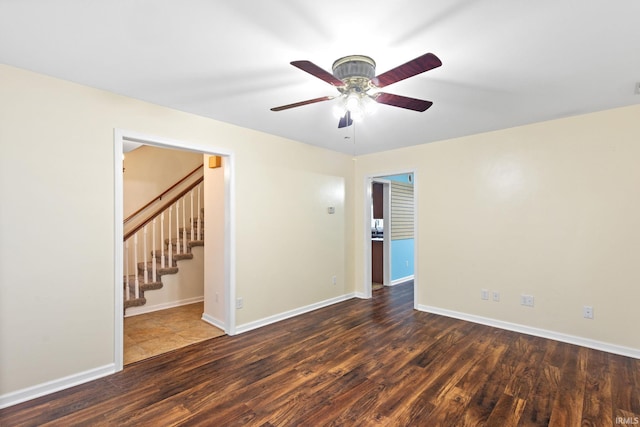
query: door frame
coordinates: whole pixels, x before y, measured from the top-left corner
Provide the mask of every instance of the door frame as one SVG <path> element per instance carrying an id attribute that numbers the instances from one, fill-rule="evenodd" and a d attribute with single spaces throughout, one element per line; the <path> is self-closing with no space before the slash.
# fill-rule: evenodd
<path id="1" fill-rule="evenodd" d="M 225 256 L 224 265 L 224 303 L 225 319 L 224 330 L 227 335 L 236 335 L 236 314 L 231 302 L 235 300 L 235 267 L 236 263 L 235 250 L 235 156 L 233 152 L 223 148 L 181 140 L 174 140 L 122 129 L 114 129 L 114 271 L 114 363 L 116 372 L 123 370 L 124 334 L 123 303 L 123 288 L 122 284 L 123 270 L 123 208 L 123 145 L 124 141 L 164 148 L 192 151 L 204 154 L 222 156 L 224 161 L 224 214 L 225 218 L 224 249 Z M 206 296 L 207 291 L 206 286 L 204 290 Z"/>
<path id="2" fill-rule="evenodd" d="M 372 186 L 373 182 L 380 182 L 385 184 L 384 191 L 387 204 L 385 206 L 385 228 L 384 241 L 385 247 L 384 251 L 387 258 L 384 262 L 385 273 L 385 285 L 390 284 L 391 245 L 390 228 L 391 217 L 390 196 L 390 181 L 383 179 L 382 177 L 394 175 L 409 174 L 413 175 L 414 201 L 414 252 L 413 256 L 414 272 L 414 309 L 417 309 L 419 300 L 418 296 L 418 235 L 418 181 L 417 172 L 412 169 L 407 170 L 400 170 L 370 174 L 366 175 L 364 179 L 364 203 L 363 216 L 364 220 L 363 235 L 364 259 L 364 270 L 363 297 L 368 299 L 372 297 L 371 266 L 371 226 L 372 216 L 371 212 L 372 200 Z"/>

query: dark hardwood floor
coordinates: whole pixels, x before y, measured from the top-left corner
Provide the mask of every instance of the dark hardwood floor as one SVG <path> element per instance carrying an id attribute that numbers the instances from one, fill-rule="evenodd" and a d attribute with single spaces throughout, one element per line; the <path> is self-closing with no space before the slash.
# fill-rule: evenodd
<path id="1" fill-rule="evenodd" d="M 143 425 L 262 426 L 291 425 L 498 426 L 606 426 L 633 425 L 640 415 L 640 364 L 638 360 L 412 310 L 412 283 L 376 291 L 372 300 L 354 299 L 234 337 L 219 337 L 127 366 L 121 373 L 2 410 L 0 420 L 2 426 L 33 425 Z"/>

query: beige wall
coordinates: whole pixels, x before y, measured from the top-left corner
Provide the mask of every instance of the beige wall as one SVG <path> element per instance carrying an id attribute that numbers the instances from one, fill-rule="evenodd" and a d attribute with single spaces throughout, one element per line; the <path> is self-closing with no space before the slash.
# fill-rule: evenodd
<path id="1" fill-rule="evenodd" d="M 2 197 L 0 215 L 0 397 L 30 387 L 114 364 L 114 128 L 229 150 L 235 157 L 236 289 L 244 299 L 244 308 L 237 312 L 238 325 L 348 293 L 353 282 L 352 239 L 353 166 L 351 157 L 246 129 L 5 66 L 0 66 L 0 186 Z M 327 205 L 337 206 L 336 215 L 326 215 Z M 332 286 L 330 276 L 337 275 L 339 284 Z M 327 232 L 317 236 L 317 227 L 322 226 Z"/>
<path id="2" fill-rule="evenodd" d="M 357 158 L 356 195 L 364 193 L 364 177 L 414 168 L 418 209 L 418 305 L 477 316 L 640 350 L 640 335 L 634 331 L 640 297 L 640 272 L 638 261 L 640 250 L 640 105 L 370 155 Z M 362 245 L 363 197 L 356 196 L 356 265 L 362 265 L 364 249 Z M 480 300 L 482 288 L 501 292 L 501 302 Z M 521 307 L 519 298 L 523 292 L 535 296 L 535 308 Z M 595 320 L 587 320 L 582 317 L 582 305 L 594 306 Z M 363 292 L 362 271 L 357 269 L 356 288 Z"/>
<path id="3" fill-rule="evenodd" d="M 126 154 L 123 163 L 125 170 L 123 177 L 123 210 L 125 218 L 172 186 L 202 163 L 202 154 L 183 150 L 175 150 L 150 146 L 142 146 Z"/>

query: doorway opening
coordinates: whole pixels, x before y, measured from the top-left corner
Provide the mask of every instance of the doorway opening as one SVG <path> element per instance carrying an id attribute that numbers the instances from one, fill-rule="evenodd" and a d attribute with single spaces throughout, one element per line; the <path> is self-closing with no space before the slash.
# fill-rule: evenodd
<path id="1" fill-rule="evenodd" d="M 379 178 L 372 179 L 372 197 L 371 210 L 372 214 L 371 227 L 371 281 L 372 291 L 378 290 L 385 286 L 390 286 L 390 236 L 389 229 L 391 216 L 390 205 L 390 180 Z"/>
<path id="2" fill-rule="evenodd" d="M 417 220 L 417 198 L 415 172 L 411 170 L 382 174 L 378 174 L 365 177 L 365 234 L 364 243 L 365 251 L 364 298 L 374 297 L 374 290 L 386 286 L 392 286 L 413 281 L 414 293 L 414 307 L 417 307 Z"/>
<path id="3" fill-rule="evenodd" d="M 220 156 L 222 166 L 216 178 L 207 179 L 208 169 L 204 166 L 204 204 L 207 208 L 207 197 L 211 198 L 211 193 L 217 191 L 218 201 L 223 200 L 217 209 L 203 210 L 205 220 L 210 224 L 210 229 L 204 229 L 205 236 L 214 231 L 220 238 L 215 239 L 215 243 L 204 247 L 204 300 L 201 305 L 203 311 L 201 319 L 221 329 L 227 334 L 231 335 L 235 334 L 235 313 L 231 308 L 231 303 L 234 299 L 235 290 L 233 268 L 234 260 L 234 225 L 233 221 L 234 197 L 234 157 L 232 153 L 225 150 L 190 142 L 173 140 L 116 129 L 114 137 L 114 161 L 115 229 L 114 238 L 115 292 L 114 359 L 117 370 L 122 370 L 124 362 L 124 328 L 123 307 L 124 295 L 122 279 L 124 271 L 123 218 L 124 211 L 123 204 L 124 189 L 123 182 L 123 145 L 137 144 L 160 148 L 198 153 L 204 158 L 208 156 Z"/>

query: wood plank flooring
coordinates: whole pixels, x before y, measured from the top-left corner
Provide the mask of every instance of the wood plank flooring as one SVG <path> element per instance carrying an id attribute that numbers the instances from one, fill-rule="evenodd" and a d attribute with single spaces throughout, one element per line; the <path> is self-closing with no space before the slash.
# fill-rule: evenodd
<path id="1" fill-rule="evenodd" d="M 70 425 L 105 425 L 282 426 L 351 425 L 436 426 L 606 426 L 631 425 L 640 417 L 640 364 L 638 360 L 412 310 L 412 283 L 376 291 L 372 300 L 354 299 L 233 337 L 222 336 L 127 366 L 123 372 L 2 410 L 0 420 L 1 426 Z"/>

